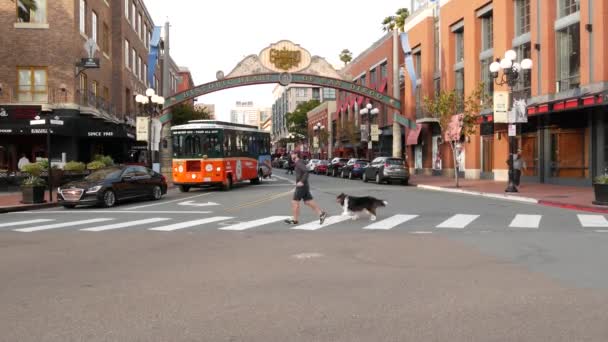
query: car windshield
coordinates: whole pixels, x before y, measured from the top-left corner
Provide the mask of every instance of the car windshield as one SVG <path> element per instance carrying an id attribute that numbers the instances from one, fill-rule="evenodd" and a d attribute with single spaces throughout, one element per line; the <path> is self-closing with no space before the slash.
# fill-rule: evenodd
<path id="1" fill-rule="evenodd" d="M 323 160 L 319 162 L 319 164 L 323 165 L 327 165 L 330 163 L 326 160 Z"/>
<path id="2" fill-rule="evenodd" d="M 357 160 L 356 163 L 362 164 L 366 164 L 370 162 L 367 160 Z"/>
<path id="3" fill-rule="evenodd" d="M 345 163 L 349 161 L 349 159 L 339 159 L 339 162 L 341 162 Z"/>
<path id="4" fill-rule="evenodd" d="M 404 163 L 402 159 L 386 159 L 385 162 L 386 163 L 390 165 L 403 165 Z"/>
<path id="5" fill-rule="evenodd" d="M 118 168 L 106 168 L 95 171 L 86 177 L 85 176 L 85 180 L 90 181 L 98 181 L 108 179 L 116 178 L 122 173 L 122 169 Z"/>

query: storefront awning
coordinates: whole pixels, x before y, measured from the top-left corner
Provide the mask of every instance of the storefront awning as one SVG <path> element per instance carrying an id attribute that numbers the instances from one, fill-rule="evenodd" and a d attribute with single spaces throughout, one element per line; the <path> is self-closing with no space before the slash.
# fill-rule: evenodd
<path id="1" fill-rule="evenodd" d="M 380 89 L 379 87 L 378 92 L 380 92 L 380 93 L 384 92 L 387 86 L 388 82 L 388 78 L 384 78 L 381 82 Z"/>
<path id="2" fill-rule="evenodd" d="M 407 137 L 406 144 L 407 145 L 417 145 L 418 143 L 418 139 L 421 131 L 422 125 L 423 124 L 417 124 L 415 129 L 410 129 Z"/>

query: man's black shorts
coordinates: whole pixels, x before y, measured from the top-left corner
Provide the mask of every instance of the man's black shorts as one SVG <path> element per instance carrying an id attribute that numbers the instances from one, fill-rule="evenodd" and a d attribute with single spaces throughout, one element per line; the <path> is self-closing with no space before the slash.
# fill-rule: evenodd
<path id="1" fill-rule="evenodd" d="M 296 187 L 296 189 L 294 193 L 293 200 L 297 201 L 301 201 L 302 200 L 306 202 L 312 200 L 313 198 L 308 185 L 303 185 L 305 186 Z"/>

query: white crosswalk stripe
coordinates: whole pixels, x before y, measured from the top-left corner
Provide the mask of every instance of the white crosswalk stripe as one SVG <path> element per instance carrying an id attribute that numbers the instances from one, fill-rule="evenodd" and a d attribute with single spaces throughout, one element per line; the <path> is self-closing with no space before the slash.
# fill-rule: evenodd
<path id="1" fill-rule="evenodd" d="M 541 221 L 542 215 L 533 215 L 517 214 L 512 221 L 509 226 L 511 228 L 525 228 L 538 229 Z"/>
<path id="2" fill-rule="evenodd" d="M 0 224 L 0 228 L 7 227 L 22 225 L 26 225 L 30 224 L 39 223 L 45 222 L 54 221 L 53 219 L 33 219 L 35 220 L 30 220 L 13 222 Z"/>
<path id="3" fill-rule="evenodd" d="M 260 226 L 276 222 L 282 221 L 289 218 L 289 216 L 273 216 L 269 217 L 252 221 L 244 222 L 219 228 L 221 230 L 227 230 L 240 231 Z"/>
<path id="4" fill-rule="evenodd" d="M 379 230 L 388 230 L 393 228 L 401 224 L 418 217 L 418 215 L 405 215 L 397 214 L 399 215 L 394 215 L 386 219 L 376 222 L 365 227 L 362 229 Z"/>
<path id="5" fill-rule="evenodd" d="M 326 219 L 323 225 L 321 225 L 318 219 L 309 223 L 300 225 L 292 228 L 290 229 L 303 230 L 317 230 L 321 228 L 347 220 L 348 220 L 352 219 L 348 216 L 339 215 L 335 216 L 331 216 L 327 218 Z"/>
<path id="6" fill-rule="evenodd" d="M 82 231 L 86 231 L 97 232 L 116 229 L 124 228 L 133 226 L 146 224 L 160 222 L 170 220 L 169 218 L 151 218 L 149 219 L 145 219 L 125 222 L 107 225 L 100 226 L 96 227 L 81 229 Z"/>
<path id="7" fill-rule="evenodd" d="M 172 231 L 192 227 L 225 220 L 233 219 L 233 217 L 228 217 L 219 216 L 213 217 L 208 218 L 182 222 L 166 226 L 162 226 L 148 229 L 154 231 Z"/>
<path id="8" fill-rule="evenodd" d="M 600 228 L 608 227 L 608 222 L 604 216 L 602 215 L 586 215 L 580 214 L 578 215 L 577 215 L 580 223 L 582 227 L 602 227 Z"/>
<path id="9" fill-rule="evenodd" d="M 59 223 L 39 226 L 35 227 L 28 228 L 16 229 L 13 231 L 26 232 L 33 232 L 52 229 L 82 225 L 93 223 L 108 221 L 113 220 L 113 218 L 97 218 L 93 219 L 83 220 Z"/>
<path id="10" fill-rule="evenodd" d="M 472 222 L 480 216 L 478 215 L 456 214 L 438 225 L 436 228 L 444 228 L 463 229 Z"/>

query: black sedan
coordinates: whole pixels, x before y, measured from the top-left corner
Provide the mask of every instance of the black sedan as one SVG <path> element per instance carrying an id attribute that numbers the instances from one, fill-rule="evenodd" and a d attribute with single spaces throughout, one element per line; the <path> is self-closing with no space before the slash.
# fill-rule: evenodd
<path id="1" fill-rule="evenodd" d="M 76 181 L 68 183 L 58 188 L 58 202 L 63 206 L 67 208 L 73 208 L 78 205 L 101 205 L 105 207 L 112 207 L 119 201 L 130 199 L 148 198 L 158 200 L 167 192 L 167 185 L 166 178 L 162 175 L 150 169 L 140 166 L 119 166 L 115 167 L 109 167 L 95 171 L 86 177 L 81 181 Z"/>

